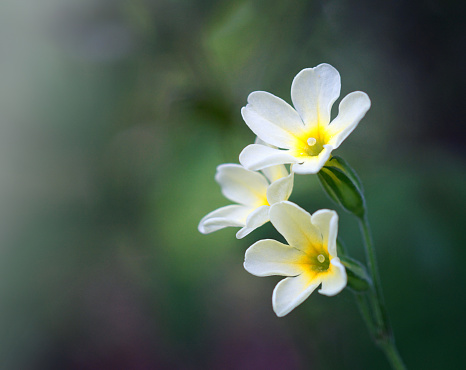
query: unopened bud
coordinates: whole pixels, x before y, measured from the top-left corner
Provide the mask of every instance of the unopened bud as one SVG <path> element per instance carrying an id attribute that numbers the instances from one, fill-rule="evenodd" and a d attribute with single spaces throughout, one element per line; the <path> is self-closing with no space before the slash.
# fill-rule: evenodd
<path id="1" fill-rule="evenodd" d="M 361 218 L 364 216 L 365 210 L 365 204 L 362 186 L 354 170 L 350 167 L 346 161 L 339 157 L 332 157 L 318 173 L 318 177 L 324 189 L 330 198 L 349 212 L 352 213 Z"/>

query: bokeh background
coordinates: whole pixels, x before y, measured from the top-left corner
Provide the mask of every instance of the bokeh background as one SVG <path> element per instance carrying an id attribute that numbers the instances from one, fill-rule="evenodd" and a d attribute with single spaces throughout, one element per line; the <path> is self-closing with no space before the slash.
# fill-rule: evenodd
<path id="1" fill-rule="evenodd" d="M 275 234 L 269 224 L 242 240 L 235 240 L 233 228 L 206 235 L 198 234 L 197 223 L 207 212 L 227 204 L 213 178 L 218 164 L 238 161 L 239 151 L 255 139 L 239 115 L 249 92 L 265 89 L 289 101 L 291 80 L 301 69 L 327 62 L 338 68 L 342 77 L 342 96 L 357 89 L 369 93 L 373 108 L 338 151 L 357 170 L 364 183 L 387 303 L 400 351 L 410 369 L 459 369 L 464 362 L 465 326 L 464 270 L 466 238 L 464 230 L 466 170 L 464 88 L 466 84 L 466 39 L 463 1 L 409 1 L 331 0 L 327 1 L 97 0 L 1 1 L 0 7 L 0 369 L 389 369 L 382 353 L 371 342 L 350 291 L 331 298 L 315 294 L 285 318 L 276 318 L 271 307 L 271 292 L 279 278 L 256 278 L 242 268 L 245 249 L 255 241 Z M 323 193 L 315 176 L 299 176 L 291 199 L 310 211 L 333 206 Z M 355 219 L 340 211 L 340 234 L 354 257 L 364 258 Z"/>

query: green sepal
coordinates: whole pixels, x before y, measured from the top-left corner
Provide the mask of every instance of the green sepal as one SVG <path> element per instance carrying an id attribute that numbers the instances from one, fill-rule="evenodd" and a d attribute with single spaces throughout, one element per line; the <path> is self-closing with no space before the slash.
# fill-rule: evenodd
<path id="1" fill-rule="evenodd" d="M 365 291 L 369 289 L 372 285 L 372 281 L 369 276 L 365 267 L 363 264 L 356 260 L 346 256 L 339 258 L 344 266 L 345 266 L 348 280 L 347 286 L 353 290 L 357 292 Z"/>
<path id="2" fill-rule="evenodd" d="M 347 249 L 345 244 L 341 238 L 337 238 L 336 245 L 337 243 L 337 255 L 340 257 L 346 258 L 345 257 L 347 253 Z"/>
<path id="3" fill-rule="evenodd" d="M 329 159 L 325 165 L 328 166 L 336 167 L 340 169 L 348 175 L 348 176 L 358 188 L 362 194 L 363 192 L 363 188 L 362 183 L 359 177 L 352 167 L 342 158 L 338 156 L 334 156 Z"/>
<path id="4" fill-rule="evenodd" d="M 342 239 L 338 238 L 337 241 L 337 254 L 341 262 L 345 267 L 348 279 L 347 286 L 354 291 L 359 292 L 367 290 L 372 285 L 372 281 L 364 265 L 360 262 L 348 256 L 347 255 L 347 249 Z"/>
<path id="5" fill-rule="evenodd" d="M 345 161 L 338 157 L 332 157 L 318 173 L 318 177 L 325 191 L 333 201 L 349 212 L 352 213 L 361 218 L 365 215 L 365 203 L 362 189 L 362 185 L 358 177 L 355 172 Z"/>

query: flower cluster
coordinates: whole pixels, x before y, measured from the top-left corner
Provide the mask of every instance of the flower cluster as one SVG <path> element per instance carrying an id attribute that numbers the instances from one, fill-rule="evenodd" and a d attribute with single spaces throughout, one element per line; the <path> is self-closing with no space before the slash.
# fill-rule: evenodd
<path id="1" fill-rule="evenodd" d="M 331 107 L 340 94 L 340 76 L 337 70 L 328 64 L 322 64 L 314 68 L 303 69 L 294 79 L 291 88 L 291 96 L 294 108 L 281 99 L 267 92 L 257 91 L 249 95 L 247 104 L 241 111 L 244 121 L 257 136 L 256 142 L 246 147 L 239 156 L 240 164 L 223 164 L 218 166 L 215 178 L 221 188 L 223 195 L 236 204 L 225 206 L 206 215 L 199 223 L 199 232 L 206 234 L 227 227 L 242 227 L 236 234 L 238 240 L 269 221 L 285 239 L 288 245 L 271 239 L 259 240 L 246 250 L 244 266 L 247 271 L 257 276 L 281 275 L 286 277 L 278 283 L 273 292 L 273 309 L 278 316 L 284 316 L 304 301 L 320 285 L 319 293 L 329 296 L 336 295 L 345 288 L 348 279 L 345 268 L 337 255 L 338 214 L 332 210 L 319 210 L 311 214 L 288 200 L 293 189 L 294 174 L 317 174 L 331 158 L 331 154 L 355 128 L 371 106 L 367 94 L 359 91 L 348 94 L 340 103 L 338 116 L 330 122 Z M 285 165 L 291 165 L 289 174 Z"/>

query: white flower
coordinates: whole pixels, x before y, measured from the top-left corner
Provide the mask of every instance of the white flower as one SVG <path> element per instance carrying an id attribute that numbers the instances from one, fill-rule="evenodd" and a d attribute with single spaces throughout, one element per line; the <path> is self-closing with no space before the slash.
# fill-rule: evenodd
<path id="1" fill-rule="evenodd" d="M 273 166 L 263 170 L 264 175 L 258 172 L 250 171 L 237 164 L 223 164 L 217 167 L 217 172 L 215 177 L 216 181 L 220 184 L 223 195 L 230 200 L 239 204 L 230 205 L 218 209 L 206 215 L 199 223 L 198 230 L 204 234 L 210 233 L 223 228 L 231 226 L 236 227 L 243 227 L 237 232 L 236 237 L 240 239 L 247 235 L 255 229 L 269 221 L 269 215 L 270 205 L 289 199 L 293 186 L 293 173 L 289 174 L 284 165 Z"/>
<path id="2" fill-rule="evenodd" d="M 335 211 L 327 210 L 320 210 L 311 215 L 301 208 L 293 203 L 287 201 L 272 205 L 270 212 L 270 219 L 275 228 L 281 233 L 289 244 L 287 245 L 271 239 L 261 240 L 252 245 L 246 252 L 244 266 L 247 271 L 256 276 L 264 276 L 279 275 L 288 277 L 279 282 L 273 292 L 273 308 L 278 317 L 286 315 L 305 300 L 321 283 L 322 285 L 319 293 L 329 296 L 337 295 L 347 284 L 346 270 L 337 256 L 336 243 L 338 227 L 338 216 Z"/>
<path id="3" fill-rule="evenodd" d="M 330 117 L 332 105 L 339 96 L 341 87 L 340 76 L 337 70 L 328 64 L 321 64 L 316 67 L 303 70 L 294 78 L 291 89 L 291 98 L 296 110 L 283 100 L 267 92 L 257 91 L 250 94 L 248 98 L 248 103 L 242 110 L 242 116 L 246 123 L 255 134 L 266 143 L 285 150 L 276 149 L 258 144 L 249 145 L 240 153 L 240 163 L 246 168 L 252 170 L 259 170 L 272 165 L 290 163 L 294 172 L 302 174 L 313 174 L 319 172 L 330 156 L 332 150 L 338 148 L 348 135 L 353 131 L 370 107 L 370 100 L 366 93 L 358 91 L 349 94 L 340 102 L 338 115 L 330 124 Z"/>

